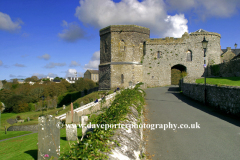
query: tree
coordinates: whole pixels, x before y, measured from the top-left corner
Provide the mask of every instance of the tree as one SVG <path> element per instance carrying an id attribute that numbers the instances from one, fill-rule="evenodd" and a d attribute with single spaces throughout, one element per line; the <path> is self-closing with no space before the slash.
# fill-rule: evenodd
<path id="1" fill-rule="evenodd" d="M 3 80 L 2 81 L 3 85 L 8 82 L 5 80 L 7 79 Z"/>
<path id="2" fill-rule="evenodd" d="M 26 77 L 25 82 L 30 82 L 30 81 L 34 82 L 38 82 L 39 80 L 37 76 L 33 76 L 28 78 L 27 79 Z"/>
<path id="3" fill-rule="evenodd" d="M 54 80 L 61 80 L 61 78 L 57 77 L 55 77 Z"/>

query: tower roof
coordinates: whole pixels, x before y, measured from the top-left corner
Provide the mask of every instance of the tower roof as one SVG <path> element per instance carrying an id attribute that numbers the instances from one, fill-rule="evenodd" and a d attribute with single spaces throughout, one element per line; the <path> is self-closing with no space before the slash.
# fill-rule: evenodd
<path id="1" fill-rule="evenodd" d="M 194 32 L 208 32 L 208 31 L 201 29 L 198 30 Z"/>

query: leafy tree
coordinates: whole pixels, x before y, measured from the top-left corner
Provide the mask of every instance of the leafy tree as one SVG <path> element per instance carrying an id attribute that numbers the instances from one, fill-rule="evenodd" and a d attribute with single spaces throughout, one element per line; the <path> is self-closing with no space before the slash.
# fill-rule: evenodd
<path id="1" fill-rule="evenodd" d="M 25 82 L 30 82 L 30 81 L 34 82 L 38 82 L 39 80 L 37 76 L 33 76 L 28 78 L 27 79 L 26 77 Z"/>
<path id="2" fill-rule="evenodd" d="M 54 80 L 61 80 L 61 78 L 57 77 L 55 77 Z"/>
<path id="3" fill-rule="evenodd" d="M 3 85 L 8 82 L 5 80 L 7 79 L 3 80 L 2 81 Z"/>

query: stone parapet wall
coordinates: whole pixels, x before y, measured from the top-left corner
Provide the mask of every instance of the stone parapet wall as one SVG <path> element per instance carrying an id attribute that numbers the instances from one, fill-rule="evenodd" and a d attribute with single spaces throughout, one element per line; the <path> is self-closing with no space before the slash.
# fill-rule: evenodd
<path id="1" fill-rule="evenodd" d="M 73 110 L 75 112 L 76 112 L 79 117 L 81 116 L 85 116 L 85 115 L 94 113 L 102 109 L 103 108 L 110 106 L 111 104 L 114 100 L 117 93 L 120 93 L 120 91 L 116 91 L 118 92 L 115 92 L 105 97 L 105 102 L 102 101 L 102 99 L 98 99 L 98 102 L 97 103 L 93 102 L 87 104 L 78 108 Z M 66 113 L 61 115 L 56 117 L 56 118 L 61 120 L 66 119 Z"/>
<path id="2" fill-rule="evenodd" d="M 240 87 L 226 86 L 221 86 L 221 87 L 214 85 L 206 85 L 206 101 L 208 105 L 215 107 L 227 113 L 231 113 L 231 114 L 240 116 Z M 204 103 L 204 84 L 188 83 L 181 83 L 180 87 L 182 91 L 183 94 L 191 98 L 200 102 Z"/>
<path id="3" fill-rule="evenodd" d="M 11 126 L 6 130 L 9 131 L 38 131 L 38 125 L 26 125 L 22 126 Z"/>

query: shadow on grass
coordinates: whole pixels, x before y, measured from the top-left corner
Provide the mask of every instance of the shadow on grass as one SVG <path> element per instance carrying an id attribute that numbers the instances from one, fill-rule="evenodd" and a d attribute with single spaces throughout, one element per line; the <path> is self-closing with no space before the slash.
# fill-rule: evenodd
<path id="1" fill-rule="evenodd" d="M 60 137 L 62 140 L 67 141 L 66 138 L 67 137 Z"/>
<path id="2" fill-rule="evenodd" d="M 38 156 L 38 150 L 36 149 L 34 150 L 30 150 L 23 152 L 26 153 L 32 156 L 34 160 L 37 160 Z"/>
<path id="3" fill-rule="evenodd" d="M 168 91 L 171 91 L 173 95 L 174 95 L 180 100 L 183 102 L 187 103 L 189 105 L 202 111 L 211 115 L 219 118 L 232 124 L 240 127 L 240 117 L 237 117 L 233 115 L 228 114 L 222 111 L 217 109 L 217 108 L 210 106 L 206 106 L 200 102 L 197 101 L 190 98 L 186 96 L 181 93 L 177 92 L 178 90 L 179 92 L 179 87 L 175 87 L 169 87 Z"/>

